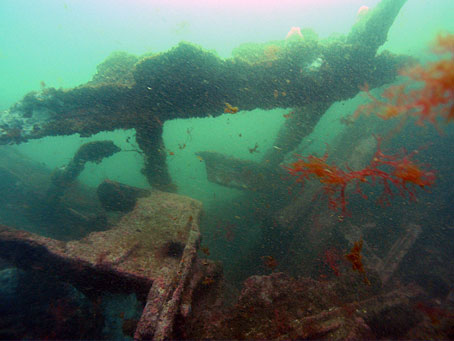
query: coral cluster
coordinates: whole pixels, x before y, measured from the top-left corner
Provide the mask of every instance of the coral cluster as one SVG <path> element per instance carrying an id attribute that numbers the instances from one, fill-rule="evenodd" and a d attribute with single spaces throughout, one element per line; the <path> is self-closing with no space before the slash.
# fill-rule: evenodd
<path id="1" fill-rule="evenodd" d="M 403 196 L 407 195 L 412 200 L 416 200 L 415 185 L 422 188 L 433 185 L 435 178 L 435 174 L 433 171 L 424 169 L 423 166 L 419 165 L 412 160 L 413 153 L 407 154 L 402 156 L 396 155 L 388 155 L 382 152 L 380 146 L 380 140 L 378 138 L 377 149 L 369 165 L 362 169 L 356 171 L 349 169 L 345 171 L 334 164 L 327 164 L 328 152 L 322 158 L 310 155 L 306 157 L 298 156 L 298 160 L 285 167 L 290 174 L 297 177 L 296 181 L 303 184 L 308 179 L 315 178 L 322 184 L 324 193 L 328 196 L 330 207 L 336 211 L 340 206 L 344 215 L 347 214 L 347 208 L 346 189 L 349 184 L 356 184 L 356 192 L 367 198 L 361 189 L 361 183 L 370 183 L 374 184 L 378 182 L 382 183 L 384 187 L 383 199 L 394 194 L 391 187 L 397 189 L 399 194 Z"/>
<path id="2" fill-rule="evenodd" d="M 443 119 L 447 122 L 454 120 L 454 35 L 438 35 L 434 49 L 435 53 L 448 56 L 448 58 L 429 63 L 425 66 L 417 65 L 401 72 L 402 75 L 408 77 L 409 82 L 389 87 L 382 94 L 383 100 L 371 95 L 366 84 L 364 90 L 373 102 L 359 106 L 354 115 L 356 117 L 362 114 L 369 114 L 373 113 L 384 119 L 389 119 L 400 116 L 412 116 L 417 118 L 416 124 L 422 124 L 428 121 L 436 126 L 439 119 Z M 327 164 L 328 153 L 321 158 L 311 155 L 304 157 L 299 156 L 296 162 L 284 167 L 293 175 L 297 177 L 297 182 L 303 183 L 310 178 L 316 178 L 323 186 L 323 190 L 328 196 L 331 208 L 336 209 L 340 206 L 344 214 L 346 213 L 346 189 L 349 183 L 356 184 L 356 191 L 366 198 L 361 189 L 361 183 L 368 182 L 375 184 L 378 180 L 383 184 L 385 196 L 393 194 L 391 187 L 397 189 L 399 194 L 403 196 L 408 195 L 410 200 L 416 200 L 415 185 L 424 188 L 432 185 L 435 180 L 435 173 L 417 164 L 412 158 L 418 151 L 402 156 L 384 154 L 380 149 L 380 138 L 377 149 L 369 165 L 363 169 L 354 171 L 349 169 L 345 171 L 333 164 Z"/>
<path id="3" fill-rule="evenodd" d="M 454 34 L 448 35 L 439 35 L 436 40 L 436 43 L 433 49 L 435 53 L 448 57 L 429 63 L 425 67 L 419 64 L 407 69 L 400 71 L 401 75 L 408 78 L 408 82 L 390 87 L 385 90 L 382 95 L 385 100 L 381 100 L 371 94 L 366 86 L 364 90 L 373 102 L 358 107 L 355 116 L 373 113 L 384 119 L 390 119 L 398 116 L 409 115 L 417 118 L 417 123 L 422 125 L 425 121 L 436 125 L 438 117 L 448 122 L 454 120 Z"/>

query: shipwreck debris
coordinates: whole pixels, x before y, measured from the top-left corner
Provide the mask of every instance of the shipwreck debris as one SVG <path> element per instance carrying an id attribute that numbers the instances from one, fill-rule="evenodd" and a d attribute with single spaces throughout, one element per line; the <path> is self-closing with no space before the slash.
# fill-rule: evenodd
<path id="1" fill-rule="evenodd" d="M 394 81 L 398 70 L 408 61 L 407 57 L 393 55 L 387 52 L 377 54 L 378 48 L 385 42 L 388 31 L 406 0 L 382 0 L 366 18 L 358 22 L 346 38 L 320 40 L 314 35 L 308 39 L 277 42 L 276 48 L 268 49 L 258 45 L 257 53 L 245 58 L 238 57 L 224 60 L 211 53 L 189 43 L 182 43 L 167 52 L 151 56 L 146 56 L 137 62 L 134 69 L 129 68 L 134 58 L 118 55 L 97 70 L 106 72 L 105 76 L 98 74 L 91 82 L 69 90 L 46 88 L 41 93 L 30 93 L 21 101 L 0 115 L 0 144 L 18 143 L 47 136 L 78 134 L 85 136 L 117 129 L 136 129 L 138 146 L 144 151 L 145 163 L 143 172 L 151 185 L 161 189 L 172 189 L 162 138 L 162 125 L 167 119 L 215 116 L 223 114 L 226 103 L 233 103 L 242 110 L 302 107 L 316 103 L 329 103 L 354 97 L 359 91 L 359 87 L 366 83 L 372 88 Z M 113 77 L 111 71 L 117 67 L 121 70 L 119 77 Z M 323 114 L 322 110 L 313 117 L 315 121 Z"/>
<path id="2" fill-rule="evenodd" d="M 138 198 L 149 196 L 152 193 L 148 190 L 132 186 L 125 185 L 115 181 L 109 180 L 105 180 L 97 187 L 97 194 L 103 208 L 108 211 L 116 211 L 127 212 L 131 211 L 134 207 L 136 203 Z"/>
<path id="3" fill-rule="evenodd" d="M 53 207 L 57 206 L 60 198 L 68 187 L 72 184 L 83 170 L 87 162 L 91 162 L 100 163 L 103 159 L 113 155 L 121 150 L 110 140 L 105 141 L 95 141 L 86 143 L 81 146 L 75 154 L 72 160 L 63 168 L 55 171 L 52 177 L 52 181 L 47 193 L 47 203 L 48 207 Z"/>
<path id="4" fill-rule="evenodd" d="M 152 196 L 138 199 L 138 203 L 133 211 L 123 216 L 118 224 L 110 230 L 92 233 L 81 240 L 65 242 L 14 229 L 0 225 L 0 257 L 21 268 L 28 269 L 36 269 L 61 280 L 69 282 L 93 299 L 102 291 L 130 293 L 135 292 L 143 301 L 148 296 L 148 300 L 135 335 L 135 339 L 162 339 L 171 337 L 173 324 L 178 310 L 183 291 L 193 272 L 193 263 L 196 257 L 200 237 L 198 223 L 201 212 L 201 203 L 196 200 L 174 194 L 154 191 Z M 178 243 L 184 246 L 180 257 L 165 256 L 160 250 L 169 242 Z"/>

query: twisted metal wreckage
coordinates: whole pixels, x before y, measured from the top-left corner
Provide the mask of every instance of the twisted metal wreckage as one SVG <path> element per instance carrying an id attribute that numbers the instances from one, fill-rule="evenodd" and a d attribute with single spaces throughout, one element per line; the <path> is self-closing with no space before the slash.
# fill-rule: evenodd
<path id="1" fill-rule="evenodd" d="M 163 124 L 167 119 L 215 116 L 223 113 L 227 102 L 242 110 L 282 108 L 297 108 L 295 115 L 288 119 L 276 145 L 283 147 L 280 154 L 290 151 L 309 133 L 326 110 L 334 102 L 354 97 L 366 83 L 371 89 L 390 82 L 397 76 L 397 70 L 409 59 L 386 52 L 377 55 L 377 50 L 386 40 L 388 31 L 405 0 L 383 0 L 368 16 L 354 25 L 348 36 L 318 41 L 309 34 L 304 39 L 255 47 L 262 57 L 242 58 L 240 50 L 239 57 L 223 60 L 211 53 L 187 43 L 182 43 L 167 52 L 144 58 L 128 70 L 120 70 L 127 75 L 118 82 L 111 78 L 95 76 L 92 82 L 68 90 L 49 88 L 37 93 L 30 93 L 0 117 L 0 144 L 18 143 L 47 136 L 79 134 L 85 137 L 104 131 L 135 128 L 137 143 L 144 153 L 145 165 L 143 172 L 151 185 L 159 189 L 169 189 L 171 181 L 166 164 L 166 155 L 162 140 Z M 275 164 L 282 160 L 277 155 L 269 155 Z"/>
<path id="2" fill-rule="evenodd" d="M 67 90 L 49 88 L 37 93 L 31 93 L 0 116 L 0 144 L 13 144 L 47 136 L 79 134 L 85 136 L 117 129 L 135 129 L 137 142 L 145 157 L 144 175 L 155 189 L 172 190 L 172 183 L 166 165 L 166 155 L 162 137 L 165 120 L 223 114 L 226 106 L 242 110 L 282 108 L 295 108 L 293 115 L 287 119 L 275 143 L 281 150 L 270 150 L 265 158 L 271 174 L 287 153 L 292 151 L 312 130 L 322 115 L 334 102 L 354 97 L 365 83 L 373 88 L 392 82 L 400 69 L 410 58 L 386 53 L 377 54 L 377 50 L 386 40 L 388 31 L 406 0 L 382 0 L 368 16 L 357 22 L 347 36 L 320 40 L 308 35 L 303 39 L 252 46 L 259 52 L 252 57 L 239 56 L 225 60 L 188 43 L 181 43 L 170 51 L 139 60 L 122 71 L 122 79 L 99 74 L 86 84 Z M 152 196 L 139 199 L 134 209 L 123 217 L 115 227 L 107 231 L 94 232 L 80 241 L 63 242 L 0 226 L 0 256 L 23 268 L 40 268 L 66 279 L 90 296 L 94 288 L 113 290 L 135 291 L 147 302 L 135 333 L 135 339 L 171 339 L 176 314 L 188 320 L 196 286 L 204 278 L 215 276 L 215 270 L 204 267 L 196 257 L 200 234 L 198 228 L 201 205 L 195 200 L 168 193 L 154 191 Z M 204 153 L 209 179 L 229 186 L 245 187 L 227 180 L 227 176 L 218 176 L 223 169 L 247 167 L 253 173 L 263 173 L 263 166 L 226 158 L 218 154 Z M 251 177 L 247 187 L 261 188 L 260 177 Z M 377 267 L 386 263 L 386 259 L 377 261 Z M 239 181 L 248 182 L 244 175 Z M 273 46 L 264 57 L 268 46 Z M 386 273 L 386 282 L 391 274 Z"/>

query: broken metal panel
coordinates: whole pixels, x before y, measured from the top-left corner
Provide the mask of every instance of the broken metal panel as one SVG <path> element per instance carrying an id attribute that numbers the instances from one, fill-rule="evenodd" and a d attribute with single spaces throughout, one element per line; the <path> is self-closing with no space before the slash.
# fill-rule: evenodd
<path id="1" fill-rule="evenodd" d="M 127 185 L 111 180 L 105 179 L 97 188 L 97 196 L 103 208 L 107 211 L 112 211 L 129 212 L 133 210 L 139 197 L 148 197 L 151 193 L 149 190 Z"/>
<path id="2" fill-rule="evenodd" d="M 274 167 L 269 167 L 265 165 L 251 161 L 238 159 L 226 156 L 220 153 L 206 151 L 197 153 L 205 162 L 208 180 L 214 183 L 233 188 L 252 191 L 263 192 L 269 192 L 273 182 L 282 183 L 282 177 L 286 174 L 285 170 Z"/>
<path id="3" fill-rule="evenodd" d="M 201 212 L 201 203 L 190 198 L 168 193 L 153 191 L 152 196 L 139 199 L 135 209 L 123 217 L 117 225 L 108 231 L 94 232 L 80 240 L 67 242 L 59 241 L 22 231 L 12 229 L 5 226 L 0 226 L 0 256 L 19 267 L 41 271 L 73 284 L 84 292 L 92 296 L 100 291 L 123 292 L 135 292 L 143 299 L 151 288 L 149 296 L 152 301 L 147 303 L 143 316 L 139 324 L 140 335 L 146 338 L 157 330 L 159 335 L 168 336 L 171 329 L 164 327 L 171 325 L 177 313 L 182 292 L 192 272 L 192 265 L 195 259 L 200 236 L 198 225 Z"/>
<path id="4" fill-rule="evenodd" d="M 396 240 L 387 254 L 382 260 L 382 261 L 376 264 L 376 270 L 380 276 L 381 280 L 385 285 L 390 280 L 400 265 L 402 261 L 417 240 L 422 231 L 421 226 L 413 223 L 411 223 L 403 228 L 404 232 L 403 236 Z"/>

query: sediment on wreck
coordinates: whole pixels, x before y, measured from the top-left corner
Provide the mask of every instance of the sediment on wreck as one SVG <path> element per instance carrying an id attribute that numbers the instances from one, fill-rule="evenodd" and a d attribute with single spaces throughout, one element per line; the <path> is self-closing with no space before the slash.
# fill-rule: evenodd
<path id="1" fill-rule="evenodd" d="M 172 184 L 168 173 L 165 154 L 156 152 L 162 142 L 162 127 L 167 119 L 214 116 L 222 114 L 227 102 L 242 110 L 284 108 L 293 108 L 318 103 L 328 103 L 353 97 L 358 93 L 359 87 L 367 83 L 372 88 L 391 82 L 396 76 L 397 71 L 408 59 L 404 57 L 392 55 L 386 52 L 376 55 L 377 50 L 384 42 L 388 31 L 405 0 L 382 0 L 364 23 L 356 24 L 349 36 L 335 39 L 319 40 L 313 37 L 290 44 L 278 43 L 276 55 L 270 60 L 245 60 L 238 58 L 224 60 L 211 53 L 188 43 L 181 43 L 170 51 L 144 58 L 137 62 L 133 70 L 122 71 L 125 80 L 97 74 L 96 81 L 67 90 L 48 88 L 39 93 L 28 94 L 1 117 L 0 144 L 17 143 L 46 136 L 78 134 L 88 137 L 99 132 L 134 128 L 139 133 L 138 143 L 146 155 L 144 174 L 152 185 L 165 188 Z M 124 68 L 131 68 L 131 59 L 127 55 Z M 257 45 L 258 51 L 263 51 L 264 46 Z M 286 95 L 275 96 L 276 91 Z"/>

